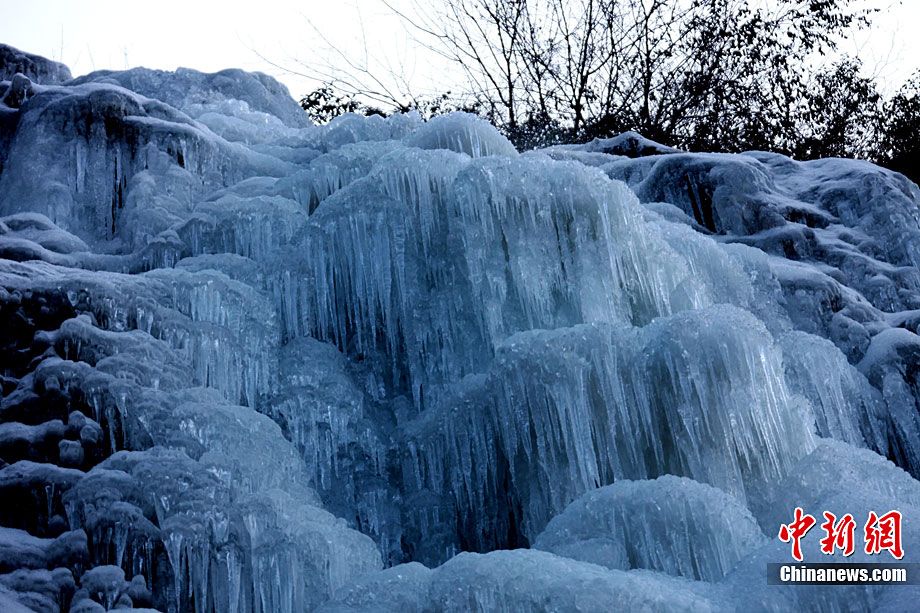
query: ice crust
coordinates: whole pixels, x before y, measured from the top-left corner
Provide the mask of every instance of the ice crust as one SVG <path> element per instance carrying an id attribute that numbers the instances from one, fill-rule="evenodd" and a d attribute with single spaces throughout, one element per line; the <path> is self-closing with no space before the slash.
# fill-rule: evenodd
<path id="1" fill-rule="evenodd" d="M 899 509 L 904 513 L 906 561 L 917 561 L 920 535 L 909 519 L 920 513 L 920 337 L 920 189 L 901 176 L 861 162 L 830 160 L 802 163 L 772 154 L 686 154 L 633 135 L 520 153 L 487 122 L 461 113 L 435 118 L 342 116 L 325 126 L 311 126 L 284 88 L 268 76 L 232 70 L 208 75 L 191 70 L 98 72 L 75 80 L 51 62 L 1 47 L 0 69 L 0 609 L 55 611 L 156 608 L 165 611 L 392 611 L 799 610 L 904 609 L 917 601 L 917 588 L 765 586 L 765 564 L 790 560 L 788 547 L 774 537 L 795 506 L 857 515 Z M 825 561 L 811 538 L 805 558 Z"/>

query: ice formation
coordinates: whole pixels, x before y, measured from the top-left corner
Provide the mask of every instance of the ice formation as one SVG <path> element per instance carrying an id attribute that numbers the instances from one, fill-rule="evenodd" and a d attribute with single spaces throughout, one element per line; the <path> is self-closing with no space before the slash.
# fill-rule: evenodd
<path id="1" fill-rule="evenodd" d="M 766 586 L 766 563 L 789 561 L 789 547 L 774 537 L 798 505 L 815 514 L 901 510 L 907 562 L 920 556 L 920 378 L 920 189 L 901 176 L 861 162 L 834 160 L 800 163 L 774 154 L 686 154 L 632 135 L 521 153 L 483 120 L 457 113 L 424 122 L 415 114 L 380 117 L 341 116 L 326 126 L 312 126 L 283 87 L 268 76 L 231 70 L 209 75 L 190 70 L 99 72 L 75 79 L 59 64 L 0 45 L 0 610 L 87 611 L 135 607 L 171 611 L 460 611 L 902 609 L 917 599 L 917 588 Z M 814 539 L 805 543 L 806 560 L 825 560 Z"/>

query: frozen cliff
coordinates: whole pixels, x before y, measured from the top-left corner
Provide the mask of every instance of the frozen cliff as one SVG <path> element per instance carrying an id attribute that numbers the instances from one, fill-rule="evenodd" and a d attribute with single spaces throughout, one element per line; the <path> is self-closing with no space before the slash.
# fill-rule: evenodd
<path id="1" fill-rule="evenodd" d="M 920 247 L 920 189 L 902 176 L 856 160 L 797 162 L 775 154 L 686 154 L 632 136 L 521 153 L 486 122 L 468 115 L 341 117 L 326 126 L 311 126 L 284 87 L 265 75 L 229 70 L 209 75 L 190 70 L 98 72 L 74 80 L 62 65 L 0 45 L 0 610 L 82 611 L 137 607 L 179 612 L 734 610 L 901 610 L 920 597 L 920 587 L 766 586 L 767 562 L 790 562 L 790 548 L 775 536 L 798 505 L 814 515 L 902 512 L 904 562 L 920 562 Z M 817 531 L 803 541 L 805 561 L 845 561 L 819 552 Z M 892 562 L 858 548 L 849 561 Z"/>

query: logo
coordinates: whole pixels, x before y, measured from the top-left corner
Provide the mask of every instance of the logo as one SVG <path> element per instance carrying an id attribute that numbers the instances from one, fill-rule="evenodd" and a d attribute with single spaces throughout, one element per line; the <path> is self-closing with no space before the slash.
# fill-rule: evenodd
<path id="1" fill-rule="evenodd" d="M 893 558 L 900 560 L 904 555 L 901 539 L 902 514 L 898 511 L 892 510 L 880 516 L 875 511 L 870 512 L 861 533 L 863 537 L 863 549 L 867 555 L 877 555 L 886 550 Z M 824 522 L 819 525 L 824 537 L 820 541 L 820 551 L 826 555 L 833 555 L 839 551 L 845 558 L 855 553 L 856 543 L 857 524 L 854 516 L 848 513 L 839 518 L 826 510 L 823 514 Z M 780 525 L 778 537 L 782 542 L 791 544 L 792 557 L 800 563 L 803 559 L 801 542 L 818 523 L 815 517 L 807 513 L 800 507 L 795 507 L 791 523 Z"/>

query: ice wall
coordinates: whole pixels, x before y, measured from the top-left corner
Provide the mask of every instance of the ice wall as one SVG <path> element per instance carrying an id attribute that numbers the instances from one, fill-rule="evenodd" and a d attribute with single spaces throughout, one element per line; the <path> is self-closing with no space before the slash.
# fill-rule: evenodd
<path id="1" fill-rule="evenodd" d="M 920 508 L 918 419 L 920 190 L 904 178 L 870 165 L 836 160 L 802 163 L 767 154 L 684 154 L 631 135 L 521 154 L 487 122 L 461 113 L 437 118 L 342 116 L 326 126 L 311 126 L 284 88 L 268 77 L 230 70 L 210 75 L 190 70 L 101 72 L 61 84 L 15 58 L 0 66 L 0 243 L 0 605 L 53 611 L 145 606 L 167 611 L 328 611 L 603 610 L 612 604 L 647 610 L 840 610 L 863 607 L 900 608 L 916 598 L 915 589 L 765 587 L 765 563 L 790 559 L 775 534 L 795 506 L 855 514 Z M 905 550 L 914 559 L 918 532 L 907 523 Z"/>

